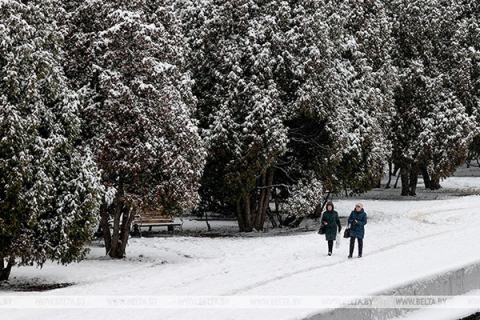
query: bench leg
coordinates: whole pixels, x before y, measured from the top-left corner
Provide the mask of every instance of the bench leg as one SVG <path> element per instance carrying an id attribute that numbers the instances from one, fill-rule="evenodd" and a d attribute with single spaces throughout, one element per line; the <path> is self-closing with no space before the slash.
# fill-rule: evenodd
<path id="1" fill-rule="evenodd" d="M 141 231 L 138 225 L 135 224 L 133 227 L 132 233 L 131 231 L 132 236 L 137 237 L 141 237 Z"/>

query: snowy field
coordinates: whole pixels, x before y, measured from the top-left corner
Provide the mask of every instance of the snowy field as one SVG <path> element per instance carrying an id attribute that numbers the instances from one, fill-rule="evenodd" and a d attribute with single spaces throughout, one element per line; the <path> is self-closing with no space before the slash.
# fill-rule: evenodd
<path id="1" fill-rule="evenodd" d="M 191 236 L 206 229 L 205 222 L 185 221 L 183 235 L 166 236 L 130 239 L 126 259 L 118 261 L 108 259 L 100 243 L 93 243 L 88 260 L 66 266 L 48 263 L 41 269 L 30 267 L 13 268 L 10 281 L 0 284 L 0 319 L 44 319 L 79 320 L 110 317 L 117 320 L 129 319 L 276 319 L 304 319 L 342 306 L 348 299 L 378 295 L 408 284 L 471 265 L 480 263 L 479 219 L 480 200 L 480 177 L 456 176 L 442 182 L 443 189 L 437 192 L 423 192 L 419 185 L 419 196 L 404 198 L 398 196 L 400 189 L 377 190 L 362 197 L 335 199 L 335 209 L 339 212 L 343 224 L 357 201 L 361 201 L 368 215 L 363 258 L 347 259 L 348 251 L 347 239 L 343 239 L 331 257 L 327 256 L 327 245 L 324 237 L 317 234 L 318 221 L 307 220 L 294 232 L 279 231 L 271 229 L 246 235 L 235 234 L 236 223 L 212 221 L 212 232 L 232 235 L 227 237 L 209 237 Z M 457 319 L 479 311 L 480 307 L 464 308 L 457 297 L 446 301 L 443 308 L 430 307 L 409 313 L 403 319 Z M 33 284 L 70 284 L 62 288 L 40 292 L 19 290 Z M 480 290 L 467 293 L 474 297 L 480 297 Z M 323 300 L 326 296 L 340 299 Z"/>

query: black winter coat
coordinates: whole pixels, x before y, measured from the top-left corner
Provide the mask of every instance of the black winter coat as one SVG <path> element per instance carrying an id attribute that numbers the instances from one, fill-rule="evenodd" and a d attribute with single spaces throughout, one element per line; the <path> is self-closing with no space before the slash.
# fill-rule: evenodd
<path id="1" fill-rule="evenodd" d="M 335 210 L 330 210 L 332 211 L 325 211 L 322 216 L 321 220 L 321 224 L 322 226 L 325 222 L 329 223 L 325 226 L 325 237 L 327 241 L 332 240 L 336 240 L 337 228 L 339 233 L 341 230 L 341 225 L 338 214 Z"/>

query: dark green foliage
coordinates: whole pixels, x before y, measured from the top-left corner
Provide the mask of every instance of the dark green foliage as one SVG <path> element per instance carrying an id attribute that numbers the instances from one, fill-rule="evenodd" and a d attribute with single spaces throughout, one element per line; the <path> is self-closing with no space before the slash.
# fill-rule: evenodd
<path id="1" fill-rule="evenodd" d="M 83 2 L 85 1 L 64 1 L 68 13 L 66 38 L 69 59 L 65 61 L 65 69 L 70 82 L 82 95 L 83 142 L 92 148 L 96 162 L 102 173 L 102 182 L 107 192 L 101 210 L 103 228 L 108 230 L 108 219 L 113 218 L 113 234 L 105 233 L 106 251 L 113 257 L 120 258 L 124 256 L 129 234 L 130 224 L 135 214 L 142 210 L 150 210 L 169 215 L 179 215 L 192 208 L 198 200 L 198 183 L 202 175 L 205 155 L 195 119 L 195 99 L 191 92 L 192 82 L 186 68 L 186 56 L 188 49 L 179 23 L 169 1 L 125 1 L 119 0 Z"/>
<path id="2" fill-rule="evenodd" d="M 80 149 L 76 143 L 80 133 L 79 102 L 77 95 L 68 86 L 60 65 L 62 58 L 61 41 L 62 37 L 54 22 L 59 12 L 54 1 L 44 1 L 36 5 L 11 1 L 1 3 L 0 21 L 4 22 L 0 47 L 0 132 L 0 259 L 3 277 L 7 278 L 12 264 L 27 265 L 36 264 L 40 266 L 48 259 L 65 264 L 81 260 L 88 251 L 84 246 L 91 238 L 100 191 L 97 169 L 88 154 L 88 149 Z"/>
<path id="3" fill-rule="evenodd" d="M 478 89 L 476 93 L 475 84 L 478 80 L 474 70 L 478 69 L 474 52 L 476 44 L 471 42 L 471 22 L 471 8 L 455 1 L 425 1 L 412 3 L 408 1 L 399 0 L 388 3 L 394 25 L 393 37 L 396 43 L 392 54 L 400 77 L 400 84 L 395 93 L 395 116 L 392 124 L 391 139 L 393 147 L 393 161 L 402 171 L 402 195 L 415 195 L 416 177 L 420 172 L 424 175 L 426 187 L 440 188 L 439 180 L 453 174 L 458 166 L 464 163 L 469 145 L 478 131 L 478 122 L 474 118 L 478 113 Z"/>

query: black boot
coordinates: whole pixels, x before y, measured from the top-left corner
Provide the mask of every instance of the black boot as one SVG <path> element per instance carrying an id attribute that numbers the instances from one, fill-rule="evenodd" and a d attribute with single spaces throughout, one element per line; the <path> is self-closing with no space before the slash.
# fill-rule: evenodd
<path id="1" fill-rule="evenodd" d="M 360 258 L 362 257 L 363 249 L 363 239 L 360 239 L 359 237 L 358 242 L 359 247 L 358 250 L 359 254 L 358 257 Z"/>
<path id="2" fill-rule="evenodd" d="M 355 244 L 355 238 L 351 237 L 350 240 L 349 256 L 348 257 L 349 259 L 352 258 L 353 253 Z"/>

